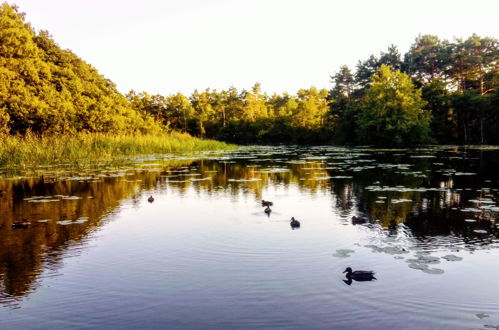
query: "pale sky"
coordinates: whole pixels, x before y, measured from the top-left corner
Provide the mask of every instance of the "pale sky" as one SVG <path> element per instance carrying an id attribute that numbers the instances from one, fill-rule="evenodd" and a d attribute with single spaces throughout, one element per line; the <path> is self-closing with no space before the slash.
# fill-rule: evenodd
<path id="1" fill-rule="evenodd" d="M 120 91 L 125 93 L 132 89 L 165 95 L 181 92 L 189 96 L 194 89 L 203 90 L 208 87 L 220 90 L 232 86 L 249 89 L 255 82 L 260 82 L 264 91 L 281 93 L 285 91 L 292 93 L 299 89 L 314 86 L 327 89 L 331 88 L 330 77 L 345 63 L 353 70 L 357 62 L 387 49 L 389 44 L 395 44 L 402 54 L 406 52 L 418 34 L 435 34 L 442 38 L 467 37 L 474 33 L 499 39 L 499 0 L 421 0 L 415 1 L 393 0 L 351 0 L 347 1 L 319 0 L 73 0 L 6 0 L 11 4 L 16 3 L 35 28 L 48 30 L 61 47 L 70 49 L 83 59 L 97 68 L 99 72 L 116 83 Z"/>

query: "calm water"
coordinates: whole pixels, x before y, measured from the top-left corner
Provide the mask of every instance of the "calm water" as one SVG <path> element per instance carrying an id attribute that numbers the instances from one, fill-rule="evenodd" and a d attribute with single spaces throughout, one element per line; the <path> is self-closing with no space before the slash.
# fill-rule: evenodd
<path id="1" fill-rule="evenodd" d="M 384 329 L 442 329 L 499 328 L 499 186 L 499 151 L 449 147 L 408 150 L 342 149 L 327 147 L 262 147 L 242 149 L 231 153 L 187 155 L 178 159 L 175 166 L 168 166 L 160 160 L 121 168 L 99 168 L 78 173 L 47 171 L 40 177 L 0 180 L 0 329 L 106 329 L 139 328 L 196 329 Z M 375 270 L 377 281 L 348 283 L 342 272 L 348 265 L 354 269 Z M 12 229 L 12 222 L 28 218 L 32 223 L 28 229 Z M 270 216 L 265 215 L 260 203 L 263 198 L 274 202 Z M 301 221 L 301 229 L 292 230 L 288 223 L 292 215 Z M 367 223 L 353 225 L 351 219 L 353 215 L 367 217 Z M 153 204 L 146 201 L 150 195 L 155 196 Z"/>

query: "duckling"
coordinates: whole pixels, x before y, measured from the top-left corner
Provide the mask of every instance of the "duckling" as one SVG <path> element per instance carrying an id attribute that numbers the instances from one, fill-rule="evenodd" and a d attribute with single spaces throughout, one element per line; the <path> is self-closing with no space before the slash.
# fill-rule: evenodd
<path id="1" fill-rule="evenodd" d="M 371 271 L 366 271 L 360 270 L 354 271 L 353 272 L 351 267 L 347 267 L 343 273 L 347 273 L 346 274 L 347 279 L 351 280 L 352 279 L 356 281 L 366 281 L 377 280 L 374 276 L 375 272 Z"/>
<path id="2" fill-rule="evenodd" d="M 16 229 L 23 228 L 23 229 L 28 228 L 31 224 L 31 222 L 24 218 L 20 221 L 14 221 L 12 224 L 12 228 Z"/>
<path id="3" fill-rule="evenodd" d="M 365 217 L 360 217 L 354 216 L 351 218 L 352 224 L 356 225 L 354 224 L 363 224 L 368 222 L 368 219 Z"/>
<path id="4" fill-rule="evenodd" d="M 272 211 L 269 206 L 267 206 L 264 211 L 267 215 L 271 215 L 270 214 Z"/>
<path id="5" fill-rule="evenodd" d="M 293 217 L 292 216 L 290 224 L 293 229 L 295 228 L 299 228 L 300 226 L 300 222 Z"/>
<path id="6" fill-rule="evenodd" d="M 262 200 L 262 207 L 266 207 L 273 206 L 273 202 L 269 201 Z"/>
<path id="7" fill-rule="evenodd" d="M 148 198 L 148 202 L 150 203 L 154 202 L 154 200 L 153 196 L 151 196 Z"/>

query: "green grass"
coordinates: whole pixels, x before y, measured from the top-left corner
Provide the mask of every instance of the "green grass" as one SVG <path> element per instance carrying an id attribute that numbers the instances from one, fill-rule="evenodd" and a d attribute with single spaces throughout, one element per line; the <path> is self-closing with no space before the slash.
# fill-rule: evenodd
<path id="1" fill-rule="evenodd" d="M 235 145 L 230 145 L 222 142 L 195 138 L 187 134 L 175 133 L 160 135 L 121 135 L 95 134 L 80 134 L 73 136 L 53 136 L 41 137 L 31 134 L 23 136 L 0 136 L 0 167 L 10 169 L 24 170 L 44 165 L 55 165 L 59 164 L 74 165 L 80 167 L 97 161 L 137 157 L 141 155 L 160 154 L 170 154 L 191 152 L 234 149 Z"/>

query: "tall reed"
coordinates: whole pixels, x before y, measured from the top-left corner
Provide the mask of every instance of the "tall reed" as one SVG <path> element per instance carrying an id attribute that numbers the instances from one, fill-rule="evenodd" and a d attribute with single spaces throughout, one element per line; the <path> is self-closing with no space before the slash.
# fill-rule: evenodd
<path id="1" fill-rule="evenodd" d="M 77 135 L 39 136 L 32 134 L 27 134 L 23 136 L 0 136 L 0 167 L 15 168 L 27 168 L 42 165 L 67 164 L 83 164 L 102 160 L 152 154 L 166 154 L 199 151 L 222 150 L 235 148 L 236 146 L 217 141 L 195 138 L 187 134 L 175 133 L 160 135 L 115 135 L 95 133 L 82 133 Z"/>

